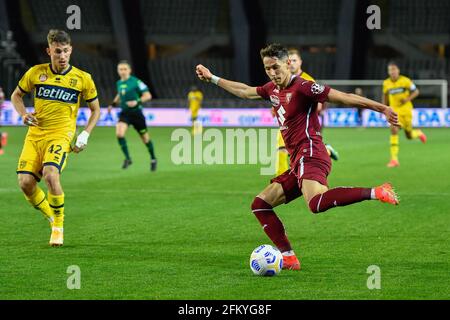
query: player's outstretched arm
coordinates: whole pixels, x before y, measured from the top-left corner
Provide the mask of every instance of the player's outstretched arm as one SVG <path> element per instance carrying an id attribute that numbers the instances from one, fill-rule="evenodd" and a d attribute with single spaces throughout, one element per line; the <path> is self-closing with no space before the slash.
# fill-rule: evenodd
<path id="1" fill-rule="evenodd" d="M 20 115 L 22 118 L 24 124 L 30 126 L 37 126 L 38 122 L 35 116 L 35 113 L 27 113 L 25 105 L 23 100 L 23 96 L 26 94 L 20 90 L 17 86 L 11 96 L 11 101 L 15 109 Z"/>
<path id="2" fill-rule="evenodd" d="M 349 93 L 345 93 L 334 89 L 330 89 L 328 96 L 327 101 L 338 104 L 353 106 L 363 109 L 370 109 L 382 113 L 386 116 L 387 121 L 391 124 L 395 126 L 399 126 L 397 113 L 395 112 L 388 106 L 375 101 L 355 94 Z"/>
<path id="3" fill-rule="evenodd" d="M 97 123 L 99 119 L 100 115 L 100 106 L 99 101 L 100 100 L 96 99 L 92 101 L 87 103 L 88 106 L 91 111 L 91 114 L 88 120 L 88 122 L 84 130 L 78 135 L 77 140 L 73 149 L 74 153 L 78 153 L 83 150 L 86 146 L 88 142 L 88 139 L 93 129 Z"/>
<path id="4" fill-rule="evenodd" d="M 241 98 L 246 99 L 262 99 L 257 92 L 256 87 L 252 87 L 240 82 L 236 82 L 217 77 L 211 73 L 209 69 L 200 64 L 196 66 L 196 74 L 200 80 L 213 83 L 224 89 L 234 95 Z"/>

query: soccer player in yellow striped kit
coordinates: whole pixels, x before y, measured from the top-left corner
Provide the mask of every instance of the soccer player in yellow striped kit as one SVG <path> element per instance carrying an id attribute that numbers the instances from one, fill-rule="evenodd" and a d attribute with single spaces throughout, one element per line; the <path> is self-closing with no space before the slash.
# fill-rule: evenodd
<path id="1" fill-rule="evenodd" d="M 421 130 L 413 129 L 412 123 L 413 109 L 413 105 L 411 101 L 419 95 L 419 91 L 411 80 L 407 77 L 400 74 L 400 70 L 398 66 L 395 62 L 390 62 L 388 65 L 388 71 L 389 77 L 383 83 L 383 98 L 382 103 L 390 106 L 398 114 L 400 126 L 404 129 L 407 139 L 420 139 L 422 143 L 426 143 L 427 137 Z M 399 145 L 398 127 L 391 126 L 390 149 L 391 158 L 387 166 L 390 167 L 396 167 L 400 164 L 398 159 Z"/>
<path id="2" fill-rule="evenodd" d="M 49 245 L 54 246 L 63 246 L 64 200 L 64 194 L 60 180 L 60 175 L 67 163 L 68 154 L 72 151 L 78 153 L 86 147 L 89 136 L 100 116 L 100 106 L 97 97 L 97 91 L 91 75 L 69 64 L 72 49 L 70 36 L 66 32 L 58 30 L 50 30 L 47 37 L 48 43 L 47 53 L 50 57 L 50 63 L 36 65 L 29 69 L 22 78 L 11 96 L 11 100 L 15 108 L 29 127 L 17 167 L 18 181 L 27 201 L 42 213 L 50 223 L 52 230 Z M 78 136 L 72 148 L 71 144 L 75 137 L 77 115 L 82 98 L 86 101 L 91 113 L 85 128 Z M 34 112 L 27 112 L 23 100 L 24 95 L 34 91 Z M 37 183 L 43 178 L 48 188 L 47 197 Z"/>

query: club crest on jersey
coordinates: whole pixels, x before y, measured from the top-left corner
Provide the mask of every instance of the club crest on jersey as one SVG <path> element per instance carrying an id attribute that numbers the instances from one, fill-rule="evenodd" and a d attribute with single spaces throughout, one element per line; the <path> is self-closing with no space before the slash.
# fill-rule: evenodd
<path id="1" fill-rule="evenodd" d="M 67 103 L 76 104 L 78 100 L 79 91 L 68 88 L 48 85 L 37 85 L 35 91 L 35 97 L 46 100 L 51 100 L 63 102 Z"/>
<path id="2" fill-rule="evenodd" d="M 324 91 L 325 87 L 324 86 L 317 83 L 313 83 L 313 85 L 311 87 L 311 92 L 314 94 L 320 94 Z"/>
<path id="3" fill-rule="evenodd" d="M 279 100 L 278 96 L 272 95 L 270 96 L 270 100 L 273 106 L 276 107 L 280 104 L 280 100 Z"/>
<path id="4" fill-rule="evenodd" d="M 49 77 L 45 74 L 41 74 L 39 77 L 39 81 L 41 82 L 45 82 L 48 78 Z"/>
<path id="5" fill-rule="evenodd" d="M 286 102 L 289 104 L 291 100 L 292 94 L 293 93 L 287 93 L 286 96 Z"/>
<path id="6" fill-rule="evenodd" d="M 77 84 L 77 79 L 71 78 L 69 82 L 69 84 L 71 87 L 75 87 Z"/>

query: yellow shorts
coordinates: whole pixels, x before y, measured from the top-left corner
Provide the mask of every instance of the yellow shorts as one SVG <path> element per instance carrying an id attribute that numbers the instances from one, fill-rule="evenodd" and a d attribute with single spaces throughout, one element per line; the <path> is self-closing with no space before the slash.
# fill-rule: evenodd
<path id="1" fill-rule="evenodd" d="M 409 132 L 413 130 L 412 122 L 413 116 L 413 112 L 411 108 L 404 108 L 406 109 L 400 108 L 393 108 L 394 111 L 398 114 L 399 122 L 401 126 L 405 131 Z"/>
<path id="2" fill-rule="evenodd" d="M 55 139 L 49 138 L 35 141 L 26 139 L 18 162 L 17 171 L 18 174 L 32 174 L 39 182 L 42 176 L 42 171 L 44 166 L 55 166 L 61 174 L 66 165 L 68 155 L 71 150 L 70 142 L 66 139 L 57 138 Z"/>
<path id="3" fill-rule="evenodd" d="M 284 141 L 280 130 L 278 130 L 277 137 L 277 149 L 285 148 L 285 143 Z"/>

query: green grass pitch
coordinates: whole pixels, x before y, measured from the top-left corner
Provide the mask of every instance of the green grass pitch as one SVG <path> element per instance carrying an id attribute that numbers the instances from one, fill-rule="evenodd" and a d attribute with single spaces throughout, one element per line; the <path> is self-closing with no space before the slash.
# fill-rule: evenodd
<path id="1" fill-rule="evenodd" d="M 308 212 L 303 198 L 276 210 L 286 227 L 291 241 L 302 262 L 302 272 L 282 271 L 279 276 L 268 278 L 253 276 L 248 265 L 249 256 L 254 247 L 269 242 L 249 208 L 254 196 L 267 185 L 269 177 L 260 175 L 258 165 L 197 165 L 175 166 L 170 160 L 170 151 L 174 144 L 169 138 L 173 128 L 151 128 L 151 132 L 159 160 L 159 171 L 150 173 L 148 155 L 134 131 L 128 131 L 128 143 L 134 163 L 127 171 L 120 169 L 122 157 L 112 128 L 96 128 L 86 151 L 78 155 L 70 155 L 68 165 L 62 177 L 66 200 L 65 247 L 52 249 L 47 245 L 50 233 L 48 225 L 37 211 L 28 206 L 17 186 L 15 170 L 25 132 L 25 128 L 1 128 L 11 136 L 5 154 L 0 157 L 1 240 L 0 253 L 0 299 L 448 299 L 450 295 L 450 172 L 450 131 L 446 129 L 426 129 L 429 139 L 426 145 L 400 137 L 400 168 L 387 169 L 389 133 L 387 129 L 325 129 L 324 136 L 340 153 L 341 159 L 334 163 L 329 180 L 330 186 L 372 186 L 391 180 L 401 197 L 401 206 L 395 207 L 372 201 L 335 209 L 315 216 Z M 381 290 L 369 290 L 366 285 L 369 275 L 366 268 L 375 264 L 381 269 Z M 77 265 L 81 270 L 81 290 L 67 289 L 67 267 Z"/>

